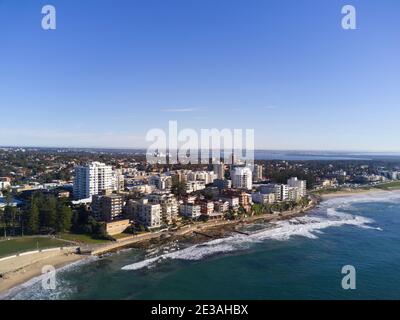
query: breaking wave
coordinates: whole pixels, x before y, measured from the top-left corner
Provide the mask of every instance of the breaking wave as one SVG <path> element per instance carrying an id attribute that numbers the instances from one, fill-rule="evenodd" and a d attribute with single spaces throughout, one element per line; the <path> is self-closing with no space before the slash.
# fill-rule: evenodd
<path id="1" fill-rule="evenodd" d="M 296 236 L 312 239 L 317 239 L 318 235 L 322 234 L 324 229 L 334 227 L 339 227 L 344 225 L 373 230 L 382 231 L 382 229 L 374 225 L 374 220 L 362 216 L 340 211 L 349 207 L 354 203 L 387 202 L 399 203 L 400 199 L 400 193 L 396 192 L 389 192 L 384 194 L 376 194 L 355 196 L 331 199 L 324 202 L 317 208 L 312 211 L 309 215 L 275 223 L 272 227 L 265 228 L 264 230 L 252 233 L 249 236 L 237 234 L 225 238 L 213 240 L 206 243 L 194 245 L 186 248 L 170 252 L 154 253 L 153 251 L 147 259 L 124 266 L 121 270 L 138 270 L 143 268 L 150 267 L 165 260 L 173 259 L 184 260 L 200 260 L 206 257 L 219 253 L 225 253 L 248 249 L 253 243 L 259 243 L 268 239 L 280 241 L 284 241 Z"/>

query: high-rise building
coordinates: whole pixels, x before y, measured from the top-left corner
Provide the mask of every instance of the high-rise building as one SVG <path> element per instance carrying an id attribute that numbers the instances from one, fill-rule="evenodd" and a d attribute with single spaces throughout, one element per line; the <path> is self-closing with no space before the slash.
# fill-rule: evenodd
<path id="1" fill-rule="evenodd" d="M 233 188 L 237 188 L 251 190 L 252 188 L 252 172 L 250 168 L 248 167 L 235 167 L 231 172 L 232 184 Z"/>
<path id="2" fill-rule="evenodd" d="M 75 175 L 73 189 L 73 194 L 75 199 L 77 200 L 90 198 L 94 195 L 100 194 L 103 191 L 111 191 L 113 188 L 112 171 L 112 167 L 100 162 L 93 162 L 83 166 L 75 166 Z"/>
<path id="3" fill-rule="evenodd" d="M 214 171 L 216 175 L 216 179 L 220 179 L 220 180 L 224 179 L 225 173 L 225 167 L 224 163 L 218 163 L 213 165 L 213 171 Z"/>
<path id="4" fill-rule="evenodd" d="M 123 174 L 121 169 L 115 169 L 112 173 L 112 186 L 113 190 L 119 192 L 124 191 L 125 185 L 125 178 Z"/>
<path id="5" fill-rule="evenodd" d="M 254 165 L 253 174 L 253 181 L 259 181 L 263 180 L 263 165 L 256 164 Z"/>
<path id="6" fill-rule="evenodd" d="M 306 196 L 306 180 L 298 180 L 297 177 L 293 177 L 289 179 L 287 183 L 289 187 L 299 188 L 299 196 L 302 197 Z"/>

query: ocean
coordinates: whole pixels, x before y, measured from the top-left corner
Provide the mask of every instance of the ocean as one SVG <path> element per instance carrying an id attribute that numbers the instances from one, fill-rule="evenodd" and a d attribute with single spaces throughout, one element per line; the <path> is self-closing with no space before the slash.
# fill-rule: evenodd
<path id="1" fill-rule="evenodd" d="M 273 224 L 255 224 L 246 226 L 249 236 L 238 234 L 196 245 L 177 242 L 147 250 L 129 249 L 65 267 L 57 272 L 57 285 L 55 290 L 42 290 L 40 278 L 36 278 L 12 291 L 6 298 L 13 299 L 293 299 L 400 299 L 400 192 L 381 193 L 335 198 L 323 202 L 306 216 Z M 346 290 L 342 289 L 342 266 L 353 265 L 356 271 L 356 290 Z"/>

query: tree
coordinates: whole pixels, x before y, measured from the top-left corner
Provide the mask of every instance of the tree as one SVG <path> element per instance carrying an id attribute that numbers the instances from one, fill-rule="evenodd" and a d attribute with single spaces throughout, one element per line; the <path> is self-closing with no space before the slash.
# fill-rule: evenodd
<path id="1" fill-rule="evenodd" d="M 72 211 L 70 207 L 64 204 L 62 204 L 58 206 L 57 210 L 56 227 L 56 231 L 58 232 L 62 232 L 67 231 L 71 228 L 72 222 Z"/>
<path id="2" fill-rule="evenodd" d="M 9 205 L 7 205 L 4 209 L 4 221 L 6 225 L 6 228 L 8 225 L 10 232 L 11 233 L 9 234 L 14 235 L 15 222 L 17 221 L 17 217 L 19 209 L 17 207 Z"/>
<path id="3" fill-rule="evenodd" d="M 3 193 L 5 200 L 6 205 L 9 206 L 11 204 L 12 200 L 11 188 L 10 190 L 9 186 L 7 189 L 3 190 Z"/>
<path id="4" fill-rule="evenodd" d="M 3 225 L 4 231 L 4 236 L 6 239 L 7 235 L 6 228 L 5 218 L 5 214 L 3 210 L 3 209 L 0 208 L 0 214 L 1 218 L 0 222 L 1 220 Z"/>
<path id="5" fill-rule="evenodd" d="M 76 233 L 91 233 L 91 226 L 89 226 L 88 222 L 90 214 L 90 213 L 83 204 L 78 209 L 74 211 L 72 218 L 72 225 L 71 230 Z"/>
<path id="6" fill-rule="evenodd" d="M 186 194 L 186 185 L 185 183 L 180 181 L 176 178 L 174 176 L 172 183 L 171 189 L 171 193 L 172 193 L 177 196 L 181 196 L 185 194 Z"/>
<path id="7" fill-rule="evenodd" d="M 264 213 L 264 209 L 266 209 L 262 206 L 264 205 L 258 204 L 253 204 L 252 207 L 252 213 L 255 215 L 260 215 Z"/>
<path id="8" fill-rule="evenodd" d="M 26 232 L 29 234 L 37 234 L 39 231 L 39 210 L 37 205 L 34 200 L 32 200 L 29 208 L 26 214 L 27 215 L 26 220 Z"/>
<path id="9" fill-rule="evenodd" d="M 57 199 L 53 196 L 46 196 L 40 203 L 39 209 L 40 213 L 40 225 L 43 229 L 48 230 L 55 230 L 56 228 L 57 216 Z"/>

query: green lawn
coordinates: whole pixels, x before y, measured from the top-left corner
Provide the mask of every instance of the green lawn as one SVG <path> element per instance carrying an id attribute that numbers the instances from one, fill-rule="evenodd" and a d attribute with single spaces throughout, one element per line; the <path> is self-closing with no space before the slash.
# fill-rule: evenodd
<path id="1" fill-rule="evenodd" d="M 395 182 L 391 182 L 383 184 L 376 186 L 376 188 L 378 188 L 386 190 L 393 190 L 400 189 L 400 181 L 393 181 Z"/>
<path id="2" fill-rule="evenodd" d="M 9 240 L 0 240 L 0 257 L 2 257 L 32 250 L 36 250 L 39 246 L 39 249 L 46 249 L 55 247 L 59 247 L 69 245 L 65 242 L 60 240 L 44 237 L 23 237 L 21 238 L 16 238 Z"/>
<path id="3" fill-rule="evenodd" d="M 81 234 L 63 233 L 58 235 L 59 238 L 63 239 L 80 243 L 91 244 L 98 244 L 110 242 L 108 241 L 110 240 L 94 239 L 89 235 L 83 234 Z"/>

